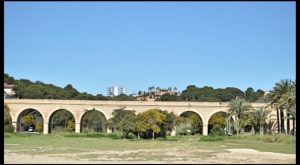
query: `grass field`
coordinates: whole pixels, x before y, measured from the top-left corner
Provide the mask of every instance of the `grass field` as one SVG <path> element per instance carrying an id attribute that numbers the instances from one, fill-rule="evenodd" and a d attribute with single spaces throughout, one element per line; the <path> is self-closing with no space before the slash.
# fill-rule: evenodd
<path id="1" fill-rule="evenodd" d="M 126 161 L 132 162 L 136 161 L 145 162 L 149 161 L 170 163 L 175 162 L 199 162 L 212 161 L 224 158 L 223 163 L 226 163 L 226 154 L 229 158 L 230 149 L 252 149 L 264 152 L 270 152 L 294 155 L 296 150 L 295 141 L 293 136 L 278 135 L 274 136 L 267 135 L 263 136 L 256 135 L 240 136 L 213 137 L 197 136 L 180 136 L 154 139 L 154 141 L 141 139 L 119 139 L 117 135 L 111 134 L 76 134 L 72 133 L 66 134 L 54 134 L 44 135 L 34 134 L 14 133 L 10 134 L 4 133 L 4 143 L 5 159 L 10 160 L 12 156 L 23 155 L 30 155 L 34 160 L 34 156 L 45 156 L 54 158 L 63 157 L 71 160 L 92 162 L 103 161 L 115 161 L 119 162 Z M 255 158 L 249 158 L 249 163 L 259 160 L 251 160 Z M 267 156 L 262 154 L 264 160 L 268 160 Z M 48 163 L 50 162 L 41 162 L 44 158 L 36 163 Z M 270 157 L 270 162 L 277 157 Z M 232 154 L 231 158 L 235 156 L 238 154 Z M 289 163 L 296 161 L 292 159 Z M 236 161 L 240 161 L 238 157 Z"/>

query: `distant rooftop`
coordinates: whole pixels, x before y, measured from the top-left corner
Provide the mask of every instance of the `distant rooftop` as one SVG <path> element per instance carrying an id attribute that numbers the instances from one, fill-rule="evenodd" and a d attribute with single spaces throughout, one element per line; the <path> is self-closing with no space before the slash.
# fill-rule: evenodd
<path id="1" fill-rule="evenodd" d="M 4 88 L 12 88 L 16 85 L 11 84 L 4 83 Z"/>

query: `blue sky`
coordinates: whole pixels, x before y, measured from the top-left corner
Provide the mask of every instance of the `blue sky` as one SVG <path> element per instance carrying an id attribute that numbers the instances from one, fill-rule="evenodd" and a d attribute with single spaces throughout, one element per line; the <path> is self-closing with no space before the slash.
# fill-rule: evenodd
<path id="1" fill-rule="evenodd" d="M 296 39 L 295 2 L 4 2 L 4 72 L 17 79 L 24 78 L 33 81 L 39 80 L 45 83 L 50 83 L 62 87 L 70 83 L 81 92 L 106 95 L 107 87 L 115 85 L 125 86 L 129 94 L 141 90 L 146 90 L 150 86 L 158 86 L 162 88 L 175 87 L 182 91 L 189 85 L 195 85 L 199 87 L 210 86 L 215 88 L 236 87 L 244 91 L 248 86 L 256 89 L 270 90 L 281 79 L 287 78 L 295 80 L 296 64 L 295 43 Z"/>

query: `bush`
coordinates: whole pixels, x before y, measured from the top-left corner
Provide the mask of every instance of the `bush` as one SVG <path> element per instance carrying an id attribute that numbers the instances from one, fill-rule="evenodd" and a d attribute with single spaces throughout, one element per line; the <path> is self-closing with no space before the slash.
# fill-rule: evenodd
<path id="1" fill-rule="evenodd" d="M 6 132 L 13 133 L 15 129 L 16 128 L 12 125 L 4 125 L 4 132 Z"/>
<path id="2" fill-rule="evenodd" d="M 211 131 L 210 135 L 215 136 L 224 136 L 225 134 L 225 132 L 223 128 L 217 124 L 216 125 L 215 124 L 211 130 Z"/>

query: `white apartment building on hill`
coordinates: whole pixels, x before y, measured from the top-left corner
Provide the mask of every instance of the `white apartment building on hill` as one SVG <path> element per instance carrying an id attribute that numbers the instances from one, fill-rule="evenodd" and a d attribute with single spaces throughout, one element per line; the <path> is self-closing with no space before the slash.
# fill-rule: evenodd
<path id="1" fill-rule="evenodd" d="M 107 90 L 107 96 L 117 96 L 121 94 L 126 94 L 126 88 L 124 87 L 112 86 L 114 87 L 108 87 Z"/>

